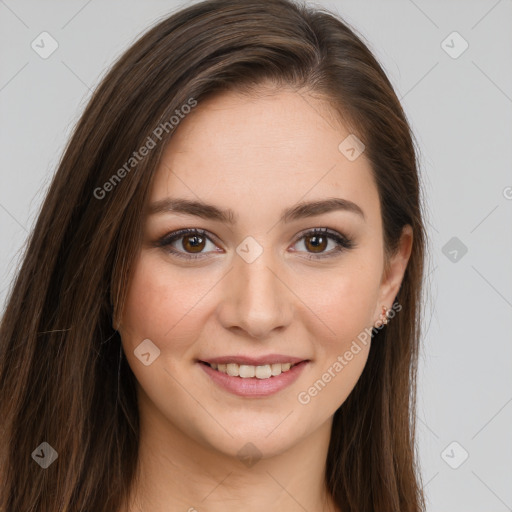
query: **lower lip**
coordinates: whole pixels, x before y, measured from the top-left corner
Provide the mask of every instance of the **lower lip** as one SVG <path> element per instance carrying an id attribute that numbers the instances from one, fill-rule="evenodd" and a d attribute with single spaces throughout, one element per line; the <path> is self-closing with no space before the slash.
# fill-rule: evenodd
<path id="1" fill-rule="evenodd" d="M 200 362 L 198 363 L 217 385 L 236 395 L 247 397 L 265 397 L 274 394 L 290 385 L 300 376 L 308 361 L 304 361 L 294 366 L 287 371 L 282 373 L 278 376 L 274 376 L 266 379 L 250 378 L 233 377 L 213 369 L 208 365 Z"/>

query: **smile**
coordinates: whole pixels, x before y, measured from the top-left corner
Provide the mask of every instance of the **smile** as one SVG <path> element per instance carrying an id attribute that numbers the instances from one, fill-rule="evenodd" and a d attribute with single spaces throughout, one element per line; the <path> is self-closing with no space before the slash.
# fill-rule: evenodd
<path id="1" fill-rule="evenodd" d="M 233 377 L 265 379 L 278 376 L 283 373 L 288 371 L 297 364 L 287 363 L 279 363 L 262 365 L 258 366 L 233 363 L 223 364 L 205 363 L 215 370 Z"/>
<path id="2" fill-rule="evenodd" d="M 209 378 L 210 381 L 217 387 L 238 396 L 255 398 L 266 397 L 276 393 L 291 385 L 300 375 L 305 368 L 310 362 L 309 360 L 304 360 L 296 363 L 277 363 L 261 365 L 251 365 L 232 363 L 209 363 L 202 361 L 198 361 L 199 365 Z"/>

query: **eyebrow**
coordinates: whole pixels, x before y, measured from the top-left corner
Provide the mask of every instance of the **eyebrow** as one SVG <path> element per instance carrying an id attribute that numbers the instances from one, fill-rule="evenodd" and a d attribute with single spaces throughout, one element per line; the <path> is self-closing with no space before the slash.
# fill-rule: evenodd
<path id="1" fill-rule="evenodd" d="M 201 201 L 191 200 L 180 198 L 166 198 L 161 200 L 154 202 L 149 205 L 148 214 L 151 215 L 168 212 L 185 214 L 199 217 L 204 219 L 218 221 L 226 224 L 233 225 L 237 223 L 238 219 L 238 215 L 231 209 L 221 209 L 216 206 Z M 335 211 L 345 211 L 355 213 L 364 220 L 365 216 L 363 210 L 355 203 L 346 199 L 338 198 L 331 198 L 327 199 L 300 203 L 283 211 L 279 222 L 288 223 L 299 219 L 311 217 Z"/>

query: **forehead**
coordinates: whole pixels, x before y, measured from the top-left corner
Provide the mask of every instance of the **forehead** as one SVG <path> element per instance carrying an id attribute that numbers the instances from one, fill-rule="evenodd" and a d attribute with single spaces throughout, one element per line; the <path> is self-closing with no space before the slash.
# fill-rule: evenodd
<path id="1" fill-rule="evenodd" d="M 352 162 L 340 151 L 339 145 L 350 133 L 339 121 L 325 103 L 306 94 L 283 90 L 272 94 L 243 95 L 233 92 L 226 92 L 203 101 L 181 121 L 165 151 L 153 183 L 151 202 L 162 200 L 170 196 L 205 201 L 239 212 L 241 217 L 246 213 L 268 211 L 282 212 L 282 208 L 302 201 L 321 199 L 328 197 L 341 197 L 356 203 L 370 215 L 379 213 L 378 195 L 369 164 L 364 153 Z"/>

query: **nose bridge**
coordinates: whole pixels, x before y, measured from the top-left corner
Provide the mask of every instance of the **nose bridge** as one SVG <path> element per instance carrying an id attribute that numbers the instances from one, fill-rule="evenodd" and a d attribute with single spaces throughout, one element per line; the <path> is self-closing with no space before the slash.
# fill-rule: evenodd
<path id="1" fill-rule="evenodd" d="M 225 306 L 229 312 L 223 319 L 226 327 L 237 327 L 242 329 L 252 336 L 258 338 L 266 336 L 274 329 L 288 325 L 291 318 L 291 310 L 290 297 L 285 286 L 278 277 L 278 264 L 271 249 L 259 250 L 260 254 L 253 260 L 257 247 L 241 243 L 239 248 L 252 250 L 252 257 L 248 257 L 242 252 L 234 258 L 234 269 L 229 274 L 228 291 L 225 297 Z"/>

